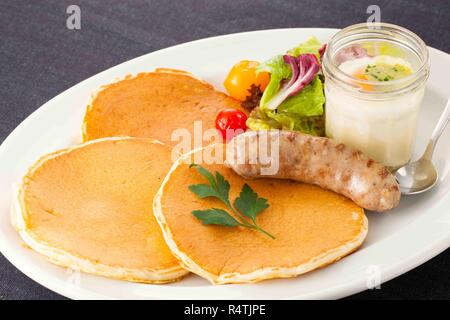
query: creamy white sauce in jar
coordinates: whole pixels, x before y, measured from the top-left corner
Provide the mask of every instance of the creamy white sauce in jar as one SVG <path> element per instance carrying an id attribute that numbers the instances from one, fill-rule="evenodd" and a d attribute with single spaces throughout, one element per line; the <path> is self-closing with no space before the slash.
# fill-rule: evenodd
<path id="1" fill-rule="evenodd" d="M 385 101 L 368 101 L 350 97 L 336 86 L 325 84 L 326 102 L 326 133 L 329 137 L 361 151 L 373 159 L 380 162 L 389 167 L 398 167 L 408 162 L 411 156 L 416 134 L 416 127 L 420 105 L 424 92 L 424 88 L 398 97 L 394 99 Z"/>
<path id="2" fill-rule="evenodd" d="M 373 159 L 389 167 L 396 168 L 402 166 L 410 160 L 415 142 L 416 128 L 422 99 L 424 95 L 425 81 L 428 76 L 428 70 L 422 70 L 420 61 L 414 60 L 414 56 L 406 54 L 390 55 L 382 51 L 398 53 L 399 49 L 393 50 L 393 45 L 389 44 L 389 47 L 382 42 L 371 44 L 362 38 L 361 43 L 347 47 L 340 51 L 333 47 L 334 37 L 327 50 L 324 61 L 325 89 L 326 103 L 325 107 L 326 129 L 326 135 L 331 138 L 361 151 Z M 428 51 L 425 52 L 424 63 L 428 63 Z M 354 35 L 354 29 L 350 34 Z M 367 36 L 367 29 L 364 34 Z"/>

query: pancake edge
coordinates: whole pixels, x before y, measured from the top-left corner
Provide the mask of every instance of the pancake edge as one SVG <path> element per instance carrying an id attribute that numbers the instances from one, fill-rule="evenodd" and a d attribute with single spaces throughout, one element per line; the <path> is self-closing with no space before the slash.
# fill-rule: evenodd
<path id="1" fill-rule="evenodd" d="M 179 249 L 174 239 L 163 213 L 161 201 L 164 192 L 164 188 L 173 173 L 184 159 L 196 152 L 212 146 L 210 145 L 205 147 L 195 149 L 183 155 L 175 161 L 162 183 L 160 188 L 154 197 L 153 206 L 153 212 L 162 230 L 166 242 L 175 257 L 180 260 L 184 268 L 208 280 L 215 285 L 228 284 L 255 283 L 264 280 L 279 278 L 291 278 L 325 266 L 337 261 L 355 251 L 363 244 L 368 232 L 368 221 L 363 209 L 361 207 L 362 213 L 362 223 L 360 231 L 353 239 L 338 247 L 329 250 L 311 259 L 307 262 L 293 267 L 269 267 L 260 269 L 244 274 L 236 272 L 217 275 L 209 272 L 205 270 L 192 259 Z"/>
<path id="2" fill-rule="evenodd" d="M 108 137 L 89 141 L 85 143 L 73 146 L 45 155 L 40 158 L 30 167 L 22 178 L 20 183 L 13 186 L 13 191 L 14 197 L 10 212 L 11 223 L 22 239 L 30 248 L 44 256 L 48 261 L 56 265 L 63 267 L 109 278 L 141 283 L 160 284 L 174 282 L 179 280 L 190 272 L 180 266 L 164 269 L 140 268 L 131 268 L 117 267 L 105 264 L 95 263 L 88 259 L 80 257 L 65 250 L 53 246 L 42 240 L 40 240 L 27 229 L 24 214 L 24 203 L 22 195 L 23 178 L 31 174 L 45 162 L 56 157 L 70 152 L 75 149 L 78 149 L 90 144 L 98 143 L 104 141 L 139 140 L 165 145 L 165 144 L 156 140 L 146 138 L 124 137 Z"/>

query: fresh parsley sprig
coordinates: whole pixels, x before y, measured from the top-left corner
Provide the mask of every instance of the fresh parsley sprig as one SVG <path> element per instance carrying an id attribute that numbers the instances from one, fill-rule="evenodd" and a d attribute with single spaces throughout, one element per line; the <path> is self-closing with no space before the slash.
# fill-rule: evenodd
<path id="1" fill-rule="evenodd" d="M 234 207 L 229 199 L 230 184 L 218 171 L 214 175 L 206 169 L 199 165 L 191 163 L 190 168 L 194 168 L 204 177 L 208 180 L 209 184 L 198 184 L 189 186 L 189 190 L 200 198 L 214 197 L 222 201 L 229 210 L 234 213 L 237 219 L 232 216 L 225 210 L 217 208 L 213 208 L 205 210 L 195 210 L 191 213 L 206 225 L 218 225 L 232 227 L 241 226 L 256 230 L 265 234 L 271 238 L 276 239 L 273 235 L 259 227 L 256 222 L 257 215 L 270 206 L 267 200 L 258 196 L 251 188 L 248 184 L 244 184 L 239 196 L 234 202 Z"/>

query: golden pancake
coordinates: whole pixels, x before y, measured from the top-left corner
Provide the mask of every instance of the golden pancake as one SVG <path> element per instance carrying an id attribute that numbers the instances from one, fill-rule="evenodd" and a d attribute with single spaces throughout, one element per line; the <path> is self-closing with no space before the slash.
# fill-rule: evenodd
<path id="1" fill-rule="evenodd" d="M 45 256 L 52 262 L 58 265 L 94 274 L 131 281 L 150 283 L 161 283 L 174 281 L 187 273 L 171 253 L 164 240 L 159 227 L 152 213 L 152 200 L 171 164 L 171 147 L 147 139 L 129 138 L 108 138 L 94 141 L 56 152 L 43 157 L 29 169 L 19 188 L 13 211 L 13 223 L 26 243 L 32 248 Z"/>
<path id="2" fill-rule="evenodd" d="M 113 136 L 127 136 L 153 138 L 168 144 L 175 145 L 179 143 L 179 137 L 175 135 L 172 140 L 172 133 L 178 129 L 184 129 L 193 136 L 194 132 L 194 121 L 201 121 L 200 142 L 204 131 L 215 127 L 214 121 L 218 111 L 227 108 L 236 108 L 242 110 L 238 101 L 216 90 L 209 84 L 194 77 L 190 74 L 182 71 L 166 69 L 157 69 L 156 72 L 142 73 L 105 86 L 94 96 L 86 112 L 83 125 L 83 137 L 84 141 Z M 220 137 L 215 130 L 211 130 L 213 137 L 205 137 L 206 143 Z M 193 145 L 185 149 L 194 149 Z"/>
<path id="3" fill-rule="evenodd" d="M 367 233 L 368 223 L 363 210 L 347 198 L 316 186 L 285 180 L 269 179 L 245 180 L 223 165 L 201 165 L 211 172 L 219 171 L 231 184 L 230 197 L 231 203 L 237 197 L 244 183 L 248 183 L 261 197 L 268 199 L 270 207 L 258 215 L 257 220 L 259 226 L 274 235 L 275 240 L 249 228 L 205 225 L 192 215 L 192 210 L 204 210 L 212 208 L 227 209 L 222 203 L 214 198 L 200 199 L 188 190 L 188 185 L 208 183 L 195 169 L 189 167 L 189 163 L 201 152 L 210 153 L 212 147 L 223 148 L 217 145 L 186 154 L 177 160 L 164 180 L 154 200 L 154 213 L 163 231 L 164 237 L 173 254 L 181 260 L 185 268 L 207 279 L 215 284 L 256 282 L 266 279 L 292 277 L 331 263 L 356 250 L 362 243 Z"/>

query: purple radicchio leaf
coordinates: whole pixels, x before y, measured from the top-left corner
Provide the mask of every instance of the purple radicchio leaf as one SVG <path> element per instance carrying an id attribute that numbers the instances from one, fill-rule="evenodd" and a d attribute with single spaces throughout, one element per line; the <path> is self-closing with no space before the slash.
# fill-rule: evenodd
<path id="1" fill-rule="evenodd" d="M 283 56 L 283 59 L 285 63 L 290 65 L 292 73 L 292 75 L 288 82 L 287 82 L 282 86 L 284 87 L 288 87 L 292 86 L 294 82 L 298 79 L 299 74 L 299 70 L 296 57 L 289 55 L 288 56 L 287 54 Z"/>
<path id="2" fill-rule="evenodd" d="M 292 72 L 292 76 L 290 80 L 280 88 L 279 92 L 267 103 L 266 107 L 270 110 L 274 110 L 286 99 L 298 93 L 307 85 L 311 83 L 320 68 L 316 55 L 307 53 L 309 54 L 301 54 L 298 58 L 288 55 L 283 56 L 285 62 L 290 65 Z"/>
<path id="3" fill-rule="evenodd" d="M 327 46 L 326 42 L 325 44 L 323 44 L 319 50 L 320 60 L 323 61 L 323 57 L 327 47 Z"/>

